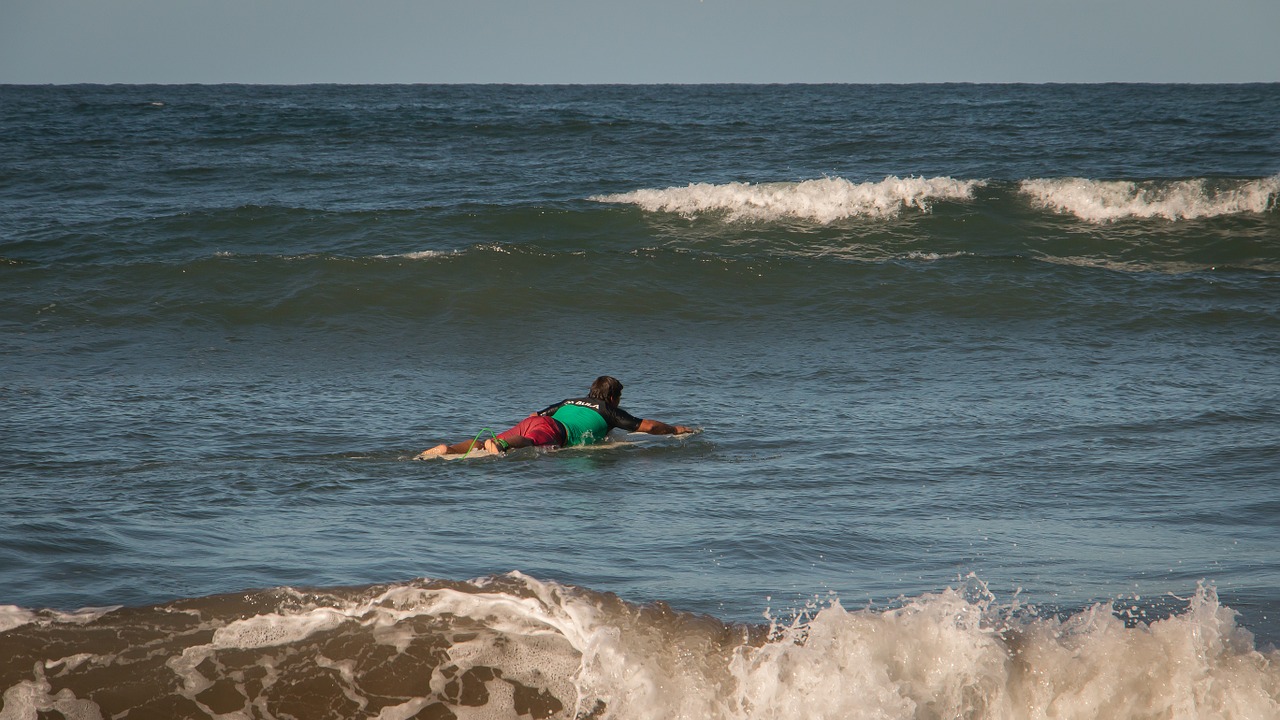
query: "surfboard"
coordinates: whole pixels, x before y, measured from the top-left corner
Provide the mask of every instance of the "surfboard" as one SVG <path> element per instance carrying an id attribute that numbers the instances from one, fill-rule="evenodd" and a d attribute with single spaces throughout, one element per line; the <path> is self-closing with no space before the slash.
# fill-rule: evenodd
<path id="1" fill-rule="evenodd" d="M 542 454 L 567 452 L 571 453 L 609 451 L 630 447 L 638 447 L 662 444 L 666 440 L 687 438 L 702 432 L 701 427 L 690 432 L 677 435 L 654 435 L 642 433 L 612 433 L 604 442 L 560 448 L 546 447 L 524 448 L 503 453 L 490 453 L 479 444 L 466 454 L 454 454 L 429 456 L 415 455 L 412 459 L 426 461 L 439 459 L 452 461 L 466 459 L 474 459 L 498 456 L 500 457 L 527 450 Z"/>

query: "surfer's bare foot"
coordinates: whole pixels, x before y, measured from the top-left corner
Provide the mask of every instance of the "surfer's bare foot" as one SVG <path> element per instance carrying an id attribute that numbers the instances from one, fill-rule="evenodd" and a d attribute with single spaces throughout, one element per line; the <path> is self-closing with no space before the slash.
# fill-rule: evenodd
<path id="1" fill-rule="evenodd" d="M 491 438 L 484 441 L 484 448 L 487 452 L 496 454 L 502 452 L 502 450 L 495 439 Z"/>
<path id="2" fill-rule="evenodd" d="M 445 443 L 423 451 L 414 458 L 417 459 L 426 459 L 441 456 L 447 453 L 448 447 Z"/>

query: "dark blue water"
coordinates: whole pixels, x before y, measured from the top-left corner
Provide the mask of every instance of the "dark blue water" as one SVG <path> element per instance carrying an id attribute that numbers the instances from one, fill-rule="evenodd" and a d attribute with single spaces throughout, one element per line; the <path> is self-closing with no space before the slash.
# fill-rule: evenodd
<path id="1" fill-rule="evenodd" d="M 980 586 L 987 606 L 1082 622 L 1096 602 L 1121 609 L 1132 633 L 1155 621 L 1200 634 L 1208 611 L 1216 631 L 1253 633 L 1229 647 L 1267 649 L 1280 631 L 1280 245 L 1280 86 L 1064 86 L 255 87 L 87 86 L 0 87 L 0 596 L 23 633 L 33 610 L 191 602 L 218 618 L 216 595 L 256 589 L 469 580 L 516 570 L 542 582 L 747 624 L 837 602 L 888 623 L 884 608 L 906 605 L 951 616 L 934 594 Z M 703 429 L 686 438 L 623 436 L 605 449 L 521 452 L 458 462 L 410 460 L 423 447 L 505 429 L 532 411 L 583 392 L 602 373 L 622 379 L 629 412 Z M 985 689 L 986 710 L 937 717 L 1022 717 Z M 1177 652 L 1130 643 L 1137 667 Z M 1115 717 L 1165 717 L 1156 701 Z M 750 668 L 736 668 L 739 688 L 760 687 Z M 7 688 L 27 677 L 29 663 L 4 676 Z M 1080 636 L 1094 644 L 1112 636 L 1094 627 Z"/>

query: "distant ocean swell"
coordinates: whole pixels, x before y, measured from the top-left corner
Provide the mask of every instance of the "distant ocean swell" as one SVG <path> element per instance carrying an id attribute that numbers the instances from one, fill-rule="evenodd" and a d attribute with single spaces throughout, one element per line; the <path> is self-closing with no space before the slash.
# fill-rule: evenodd
<path id="1" fill-rule="evenodd" d="M 1129 316 L 1149 305 L 1150 319 L 1184 326 L 1229 321 L 1274 323 L 1277 319 L 1269 276 L 1280 271 L 1275 238 L 1280 231 L 1280 177 L 1129 181 L 1062 178 L 1007 181 L 893 177 L 863 184 L 835 177 L 787 183 L 698 184 L 583 198 L 552 206 L 494 202 L 482 206 L 328 210 L 271 205 L 209 208 L 158 216 L 80 217 L 9 245 L 3 267 L 13 293 L 3 315 L 33 332 L 20 339 L 38 348 L 39 331 L 62 327 L 151 327 L 171 321 L 216 327 L 288 326 L 317 329 L 350 323 L 410 323 L 422 327 L 449 319 L 503 317 L 513 304 L 534 304 L 556 323 L 581 321 L 580 298 L 559 291 L 570 286 L 614 317 L 648 317 L 649 311 L 705 319 L 801 311 L 814 320 L 944 313 L 1114 317 L 1117 301 Z M 1218 291 L 1207 297 L 1203 284 L 1162 284 L 1160 302 L 1129 302 L 1130 286 L 1109 281 L 1110 272 L 1167 277 L 1211 272 Z M 1176 312 L 1182 300 L 1206 307 L 1204 314 Z M 643 308 L 633 302 L 636 286 L 649 293 Z"/>
<path id="2" fill-rule="evenodd" d="M 342 327 L 416 331 L 447 323 L 505 319 L 513 308 L 528 304 L 539 308 L 539 328 L 584 322 L 580 296 L 560 293 L 556 286 L 577 279 L 595 314 L 647 326 L 655 313 L 667 321 L 722 322 L 727 319 L 781 322 L 799 312 L 810 322 L 903 322 L 940 317 L 1056 318 L 1062 314 L 1105 325 L 1127 321 L 1134 330 L 1176 327 L 1209 329 L 1226 323 L 1263 328 L 1279 323 L 1270 275 L 1219 270 L 1185 279 L 1162 272 L 1209 271 L 1208 264 L 1065 254 L 1035 258 L 905 250 L 896 256 L 884 251 L 810 248 L 805 256 L 722 258 L 713 253 L 658 249 L 628 253 L 539 253 L 478 248 L 452 254 L 353 259 L 324 256 L 293 258 L 221 257 L 187 263 L 135 265 L 102 273 L 23 268 L 9 270 L 13 281 L 39 284 L 46 292 L 16 297 L 3 315 L 24 328 L 10 342 L 31 352 L 46 352 L 47 333 L 185 329 L 233 332 L 257 327 L 322 332 Z M 1167 278 L 1159 283 L 1136 286 L 1110 273 Z M 645 287 L 646 301 L 637 307 L 634 288 Z M 1185 312 L 1179 303 L 1193 303 L 1199 312 Z"/>
<path id="3" fill-rule="evenodd" d="M 611 210 L 631 205 L 649 214 L 668 214 L 691 219 L 714 219 L 736 224 L 805 223 L 819 228 L 847 221 L 877 221 L 886 226 L 945 207 L 977 211 L 1015 223 L 1042 222 L 1060 217 L 1103 228 L 1125 221 L 1158 223 L 1155 229 L 1194 220 L 1233 219 L 1275 221 L 1280 200 L 1280 175 L 1253 179 L 1212 177 L 1186 179 L 1108 180 L 1077 178 L 1033 178 L 1009 181 L 952 178 L 890 177 L 870 183 L 832 177 L 794 182 L 708 184 L 643 189 L 546 204 L 517 201 L 455 206 L 422 204 L 377 208 L 316 207 L 258 204 L 159 210 L 109 206 L 70 209 L 57 221 L 18 229 L 1 258 L 9 262 L 46 257 L 62 262 L 143 261 L 151 257 L 184 256 L 204 248 L 227 255 L 260 252 L 265 246 L 289 255 L 326 252 L 348 255 L 397 255 L 415 252 L 451 252 L 484 243 L 508 244 L 534 235 L 553 247 L 565 239 L 587 238 L 606 245 L 628 229 Z M 406 243 L 427 242 L 427 246 L 399 251 Z"/>
<path id="4" fill-rule="evenodd" d="M 877 182 L 856 183 L 837 177 L 798 182 L 705 184 L 602 195 L 547 206 L 523 202 L 457 207 L 329 209 L 275 205 L 244 205 L 160 214 L 95 214 L 32 229 L 26 239 L 10 242 L 2 260 L 11 267 L 46 261 L 79 265 L 221 258 L 376 258 L 445 259 L 462 252 L 488 249 L 528 257 L 546 253 L 632 250 L 672 244 L 702 248 L 707 240 L 726 240 L 744 255 L 764 239 L 785 253 L 821 257 L 835 249 L 827 239 L 856 238 L 865 255 L 843 255 L 848 259 L 931 258 L 965 253 L 988 254 L 995 236 L 1019 237 L 1024 244 L 1046 240 L 1079 242 L 1085 237 L 1063 222 L 1076 222 L 1093 236 L 1122 245 L 1144 241 L 1127 230 L 1133 222 L 1164 244 L 1162 254 L 1200 251 L 1209 242 L 1229 252 L 1222 264 L 1235 264 L 1230 245 L 1236 240 L 1273 237 L 1280 219 L 1280 177 L 1261 178 L 1202 178 L 1183 180 L 1104 180 L 1066 178 L 1007 181 L 891 177 Z M 1268 268 L 1276 268 L 1273 243 L 1262 242 L 1253 256 Z M 709 234 L 705 224 L 665 228 L 664 216 L 721 224 Z M 639 221 L 617 211 L 630 205 L 645 213 Z M 910 225 L 923 218 L 931 219 L 927 229 Z M 1104 256 L 1112 248 L 1100 246 L 1097 253 Z"/>
<path id="5" fill-rule="evenodd" d="M 1141 720 L 1247 720 L 1280 717 L 1280 653 L 1258 648 L 1211 588 L 1202 587 L 1173 612 L 1147 617 L 1139 599 L 1058 616 L 998 601 L 973 577 L 956 588 L 905 600 L 891 609 L 846 610 L 835 600 L 787 622 L 739 626 L 657 605 L 638 606 L 609 595 L 514 574 L 464 583 L 427 581 L 333 591 L 278 590 L 186 600 L 150 607 L 61 614 L 8 608 L 0 612 L 0 639 L 8 650 L 0 660 L 4 720 L 42 717 L 219 718 L 607 718 L 626 719 L 866 718 L 1016 720 L 1039 718 Z"/>

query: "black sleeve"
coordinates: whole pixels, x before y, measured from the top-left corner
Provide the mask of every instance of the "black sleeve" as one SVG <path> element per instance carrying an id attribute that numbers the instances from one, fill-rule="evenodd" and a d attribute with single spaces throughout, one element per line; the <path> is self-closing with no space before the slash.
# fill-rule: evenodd
<path id="1" fill-rule="evenodd" d="M 550 416 L 567 401 L 562 401 L 549 406 L 544 409 L 537 412 L 537 415 L 542 416 Z"/>
<path id="2" fill-rule="evenodd" d="M 601 406 L 600 412 L 610 427 L 617 427 L 630 432 L 638 430 L 641 420 L 631 415 L 624 410 L 618 407 Z"/>

